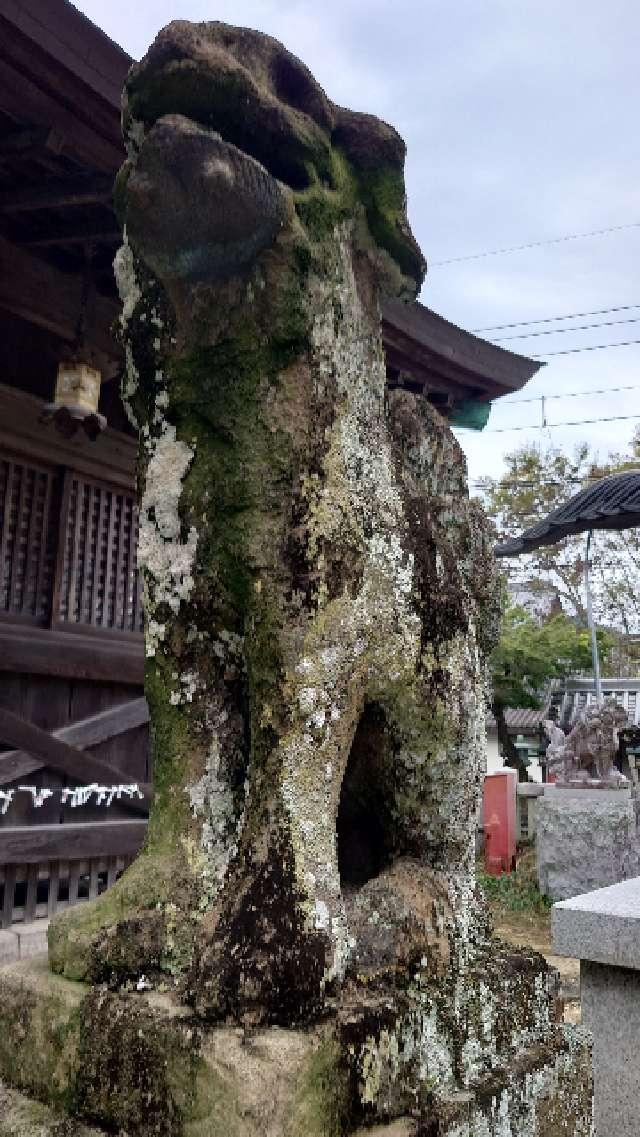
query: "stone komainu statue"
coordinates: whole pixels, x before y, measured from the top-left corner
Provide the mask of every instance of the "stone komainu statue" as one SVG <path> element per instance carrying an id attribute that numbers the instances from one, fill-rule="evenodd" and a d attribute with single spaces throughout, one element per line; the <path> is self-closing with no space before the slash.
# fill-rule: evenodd
<path id="1" fill-rule="evenodd" d="M 383 295 L 415 298 L 426 266 L 405 218 L 404 144 L 391 126 L 333 105 L 302 64 L 270 37 L 220 24 L 173 24 L 163 31 L 126 81 L 123 118 L 128 157 L 115 190 L 124 236 L 116 261 L 126 362 L 125 400 L 140 437 L 140 560 L 145 582 L 146 691 L 151 714 L 155 796 L 145 849 L 117 885 L 96 903 L 57 917 L 50 930 L 50 964 L 65 974 L 118 987 L 139 976 L 172 978 L 201 1021 L 294 1025 L 337 1014 L 340 1058 L 335 1086 L 348 1066 L 360 1117 L 393 1116 L 422 1106 L 438 1083 L 467 1086 L 530 1043 L 545 1042 L 532 1058 L 558 1083 L 543 960 L 490 946 L 474 879 L 475 830 L 484 765 L 485 657 L 497 624 L 497 590 L 485 523 L 468 498 L 464 458 L 448 426 L 423 395 L 387 388 L 379 308 Z M 524 1119 L 531 1094 L 517 1082 Z"/>
<path id="2" fill-rule="evenodd" d="M 603 786 L 617 785 L 628 780 L 615 767 L 615 759 L 619 746 L 619 733 L 628 723 L 627 711 L 611 700 L 607 700 L 601 705 L 593 705 L 583 712 L 567 735 L 553 720 L 546 720 L 543 725 L 550 741 L 547 751 L 548 770 L 556 776 L 561 783 L 596 783 Z"/>

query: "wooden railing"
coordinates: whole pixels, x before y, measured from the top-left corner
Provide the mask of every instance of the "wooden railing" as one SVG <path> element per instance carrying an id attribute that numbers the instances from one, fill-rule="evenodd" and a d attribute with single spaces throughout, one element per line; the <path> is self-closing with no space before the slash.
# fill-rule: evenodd
<path id="1" fill-rule="evenodd" d="M 122 798 L 120 806 L 137 815 L 130 819 L 0 827 L 0 926 L 4 928 L 19 920 L 30 921 L 40 916 L 51 916 L 61 908 L 94 898 L 111 885 L 137 853 L 144 839 L 151 793 L 149 784 L 139 785 L 142 798 Z M 0 738 L 16 748 L 0 754 L 0 788 L 50 768 L 74 783 L 96 782 L 111 785 L 122 782 L 123 772 L 111 764 L 95 758 L 87 749 L 148 723 L 148 710 L 145 698 L 136 698 L 49 733 L 6 709 L 0 708 Z"/>
<path id="2" fill-rule="evenodd" d="M 95 898 L 114 884 L 126 867 L 131 863 L 143 840 L 146 827 L 144 822 L 131 822 L 129 831 L 122 831 L 122 823 L 81 824 L 76 828 L 90 831 L 86 834 L 96 846 L 107 845 L 110 849 L 119 846 L 125 851 L 108 855 L 65 859 L 23 859 L 42 856 L 42 848 L 50 837 L 51 848 L 59 848 L 61 834 L 44 833 L 45 829 L 69 830 L 72 826 L 42 827 L 30 827 L 23 833 L 18 829 L 11 831 L 13 852 L 17 858 L 22 844 L 21 859 L 0 865 L 0 928 L 5 929 L 17 922 L 29 923 L 37 918 L 51 917 L 64 908 Z M 34 848 L 34 833 L 39 838 Z"/>

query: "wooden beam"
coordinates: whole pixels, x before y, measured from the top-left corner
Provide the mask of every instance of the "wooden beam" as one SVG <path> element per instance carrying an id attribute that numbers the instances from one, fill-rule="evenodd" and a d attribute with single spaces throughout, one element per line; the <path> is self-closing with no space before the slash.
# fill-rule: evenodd
<path id="1" fill-rule="evenodd" d="M 46 248 L 64 246 L 92 244 L 90 245 L 105 244 L 118 245 L 121 241 L 121 233 L 113 226 L 107 228 L 103 225 L 98 228 L 85 224 L 72 227 L 68 225 L 64 230 L 29 239 L 20 243 L 31 248 Z"/>
<path id="2" fill-rule="evenodd" d="M 148 708 L 145 698 L 136 698 L 81 720 L 69 724 L 51 732 L 52 736 L 81 749 L 86 749 L 146 724 L 149 720 Z M 43 762 L 24 750 L 14 750 L 0 754 L 0 785 L 5 785 L 43 768 Z"/>
<path id="3" fill-rule="evenodd" d="M 141 688 L 144 677 L 144 649 L 142 636 L 128 642 L 120 642 L 102 634 L 87 636 L 30 627 L 21 629 L 13 625 L 0 625 L 0 670 L 23 674 L 37 674 L 65 678 L 88 679 L 96 681 L 125 683 Z"/>
<path id="4" fill-rule="evenodd" d="M 111 204 L 113 192 L 113 178 L 108 175 L 79 175 L 72 178 L 51 179 L 36 187 L 20 188 L 0 194 L 0 211 L 9 214 L 53 208 L 61 208 L 93 204 Z"/>
<path id="5" fill-rule="evenodd" d="M 45 328 L 66 341 L 72 342 L 75 338 L 81 302 L 82 280 L 80 274 L 65 274 L 44 260 L 0 237 L 0 307 L 32 323 Z M 101 351 L 112 359 L 118 359 L 122 354 L 111 332 L 111 326 L 118 315 L 119 307 L 117 301 L 95 294 L 89 304 L 87 336 L 89 346 Z"/>
<path id="6" fill-rule="evenodd" d="M 121 784 L 123 773 L 111 764 L 95 758 L 86 752 L 76 748 L 4 708 L 0 708 L 0 738 L 18 749 L 27 751 L 40 759 L 43 765 L 57 771 L 82 784 L 94 781 L 103 784 Z M 151 799 L 151 790 L 148 785 L 140 784 L 142 799 L 122 798 L 120 805 L 137 813 L 147 813 Z M 0 755 L 0 778 L 2 773 L 4 759 Z"/>
<path id="7" fill-rule="evenodd" d="M 123 820 L 114 822 L 71 823 L 26 827 L 0 828 L 0 865 L 28 864 L 61 860 L 81 860 L 105 856 L 132 856 L 138 852 L 146 835 L 147 824 L 146 820 Z"/>
<path id="8" fill-rule="evenodd" d="M 457 399 L 469 397 L 473 389 L 470 385 L 463 385 L 460 379 L 454 380 L 442 375 L 440 365 L 434 362 L 428 362 L 420 355 L 396 343 L 392 344 L 385 342 L 385 353 L 387 365 L 398 371 L 411 377 L 415 383 L 423 385 L 426 391 L 436 391 L 442 394 L 451 395 Z"/>
<path id="9" fill-rule="evenodd" d="M 11 133 L 0 138 L 0 158 L 9 155 L 17 157 L 30 157 L 41 154 L 46 151 L 55 154 L 60 154 L 64 147 L 64 141 L 60 135 L 50 128 L 42 126 L 12 131 Z"/>
<path id="10" fill-rule="evenodd" d="M 42 48 L 47 55 L 61 65 L 79 81 L 112 105 L 115 111 L 119 113 L 121 92 L 129 68 L 133 62 L 132 58 L 100 29 L 71 4 L 53 0 L 0 0 L 0 13 L 7 23 L 6 36 L 7 40 L 14 30 L 20 32 L 33 46 Z"/>
<path id="11" fill-rule="evenodd" d="M 36 45 L 29 37 L 10 25 L 0 14 L 0 42 L 2 46 L 0 61 L 0 108 L 18 122 L 26 125 L 51 127 L 65 139 L 65 153 L 92 169 L 115 173 L 123 160 L 119 108 L 98 95 L 53 58 L 47 50 Z"/>
<path id="12" fill-rule="evenodd" d="M 431 390 L 447 390 L 458 399 L 463 398 L 483 397 L 490 399 L 508 393 L 500 383 L 484 377 L 454 362 L 449 362 L 444 355 L 440 355 L 435 351 L 409 339 L 382 321 L 383 340 L 387 361 L 391 366 L 400 367 L 415 376 L 417 382 L 424 382 Z"/>

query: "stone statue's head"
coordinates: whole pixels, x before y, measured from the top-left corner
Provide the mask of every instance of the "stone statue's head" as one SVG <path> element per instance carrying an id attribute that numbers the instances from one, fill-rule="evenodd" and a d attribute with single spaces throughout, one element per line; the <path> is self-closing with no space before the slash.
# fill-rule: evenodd
<path id="1" fill-rule="evenodd" d="M 215 22 L 196 24 L 178 21 L 161 31 L 144 59 L 131 70 L 125 89 L 123 114 L 129 157 L 119 179 L 116 205 L 132 246 L 162 281 L 219 281 L 241 272 L 288 227 L 300 230 L 311 243 L 331 234 L 336 222 L 349 217 L 360 221 L 365 243 L 380 267 L 382 287 L 397 294 L 416 295 L 426 267 L 407 221 L 404 176 L 405 144 L 394 129 L 373 116 L 349 111 L 332 104 L 306 67 L 275 40 L 260 33 Z"/>

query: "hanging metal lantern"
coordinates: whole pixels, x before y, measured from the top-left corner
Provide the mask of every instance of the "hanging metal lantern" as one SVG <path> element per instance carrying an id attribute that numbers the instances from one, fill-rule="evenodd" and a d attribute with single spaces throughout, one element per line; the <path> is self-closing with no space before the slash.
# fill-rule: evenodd
<path id="1" fill-rule="evenodd" d="M 66 358 L 58 364 L 54 401 L 46 405 L 42 417 L 43 421 L 53 421 L 59 432 L 68 438 L 73 436 L 79 428 L 83 429 L 89 438 L 93 440 L 106 428 L 107 419 L 98 412 L 102 376 L 99 369 L 92 364 L 90 353 L 85 346 L 87 308 L 91 289 L 91 272 L 92 250 L 89 245 L 85 249 L 85 261 L 80 310 L 74 347 Z"/>
<path id="2" fill-rule="evenodd" d="M 45 421 L 53 421 L 60 432 L 66 437 L 72 437 L 80 426 L 93 441 L 107 426 L 106 418 L 98 412 L 101 383 L 101 371 L 80 359 L 67 359 L 59 363 L 55 390 L 54 401 L 45 407 L 43 417 Z"/>

